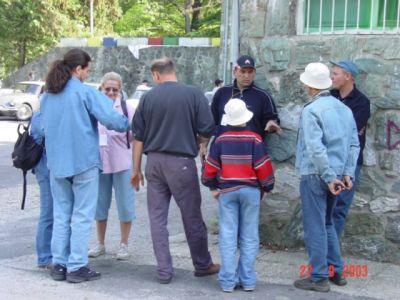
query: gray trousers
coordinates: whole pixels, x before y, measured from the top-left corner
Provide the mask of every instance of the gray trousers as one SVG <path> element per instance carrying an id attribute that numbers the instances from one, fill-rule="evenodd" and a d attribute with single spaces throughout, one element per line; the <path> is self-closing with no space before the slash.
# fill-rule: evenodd
<path id="1" fill-rule="evenodd" d="M 196 165 L 194 159 L 185 157 L 153 152 L 148 154 L 145 174 L 147 181 L 147 192 L 148 210 L 150 222 L 153 247 L 157 262 L 157 270 L 159 278 L 167 278 L 173 275 L 172 259 L 170 252 L 167 226 L 168 220 L 168 213 L 171 196 L 173 196 L 181 212 L 186 237 L 189 246 L 194 268 L 197 270 L 203 270 L 208 268 L 213 263 L 208 248 L 207 228 L 204 223 L 201 211 L 201 197 Z"/>

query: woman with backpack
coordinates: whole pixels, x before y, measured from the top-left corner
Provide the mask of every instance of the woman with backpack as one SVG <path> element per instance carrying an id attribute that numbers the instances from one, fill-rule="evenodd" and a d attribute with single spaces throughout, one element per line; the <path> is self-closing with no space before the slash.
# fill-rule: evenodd
<path id="1" fill-rule="evenodd" d="M 89 252 L 89 257 L 96 257 L 105 254 L 105 237 L 108 215 L 112 197 L 113 187 L 119 216 L 121 236 L 120 243 L 116 256 L 117 260 L 125 260 L 129 258 L 128 245 L 129 234 L 131 230 L 132 222 L 135 218 L 135 204 L 134 191 L 130 183 L 132 164 L 132 153 L 130 147 L 131 139 L 131 133 L 120 133 L 110 130 L 100 124 L 98 125 L 100 141 L 100 153 L 103 165 L 103 171 L 100 175 L 99 182 L 99 189 L 96 213 L 97 244 Z M 112 101 L 114 109 L 121 115 L 126 115 L 129 121 L 133 120 L 134 108 L 122 98 L 122 79 L 120 75 L 114 72 L 110 72 L 105 74 L 101 82 L 101 89 Z"/>

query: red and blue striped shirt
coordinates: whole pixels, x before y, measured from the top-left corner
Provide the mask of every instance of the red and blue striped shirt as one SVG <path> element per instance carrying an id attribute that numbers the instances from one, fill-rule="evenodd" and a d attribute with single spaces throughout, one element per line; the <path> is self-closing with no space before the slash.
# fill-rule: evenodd
<path id="1" fill-rule="evenodd" d="M 272 164 L 261 137 L 247 128 L 233 127 L 229 127 L 227 131 L 220 135 L 211 146 L 210 151 L 205 162 L 202 177 L 202 183 L 211 189 L 220 189 L 221 192 L 226 192 L 249 186 L 261 188 L 266 192 L 272 191 L 275 182 Z"/>

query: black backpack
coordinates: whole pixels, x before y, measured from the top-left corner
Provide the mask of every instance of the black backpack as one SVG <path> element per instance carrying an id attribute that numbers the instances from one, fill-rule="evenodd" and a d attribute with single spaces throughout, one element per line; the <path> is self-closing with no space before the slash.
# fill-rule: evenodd
<path id="1" fill-rule="evenodd" d="M 129 118 L 128 115 L 127 106 L 126 99 L 125 101 L 124 96 L 122 92 L 121 95 L 121 105 L 123 113 L 127 118 Z M 127 148 L 130 149 L 129 135 L 129 131 L 127 132 L 126 133 L 126 138 Z"/>
<path id="2" fill-rule="evenodd" d="M 13 166 L 23 171 L 23 196 L 22 200 L 21 209 L 23 210 L 25 205 L 26 191 L 26 176 L 27 172 L 37 165 L 40 160 L 42 156 L 43 150 L 43 143 L 40 145 L 36 144 L 29 132 L 30 121 L 26 127 L 23 123 L 19 124 L 17 130 L 18 134 L 18 138 L 14 146 L 14 150 L 11 155 L 13 162 Z M 21 126 L 24 130 L 21 134 Z"/>

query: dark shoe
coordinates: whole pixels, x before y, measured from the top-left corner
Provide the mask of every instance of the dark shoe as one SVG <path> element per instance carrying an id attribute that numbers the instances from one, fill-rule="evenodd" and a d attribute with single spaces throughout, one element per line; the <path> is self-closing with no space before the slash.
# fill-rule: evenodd
<path id="1" fill-rule="evenodd" d="M 343 286 L 347 284 L 347 280 L 346 279 L 342 274 L 338 273 L 334 273 L 334 276 L 329 278 L 330 281 L 334 283 L 334 284 L 339 286 Z"/>
<path id="2" fill-rule="evenodd" d="M 66 276 L 67 281 L 71 283 L 80 283 L 80 282 L 96 280 L 101 278 L 101 274 L 98 272 L 92 270 L 87 267 L 81 267 L 81 268 L 77 270 L 72 272 L 68 272 Z"/>
<path id="3" fill-rule="evenodd" d="M 218 264 L 211 264 L 207 269 L 203 270 L 197 270 L 194 272 L 194 276 L 199 277 L 207 276 L 212 275 L 218 273 L 220 269 L 220 265 Z"/>
<path id="4" fill-rule="evenodd" d="M 53 280 L 57 281 L 61 281 L 66 280 L 66 267 L 63 266 L 59 264 L 55 264 L 52 268 L 50 273 Z"/>
<path id="5" fill-rule="evenodd" d="M 312 281 L 310 277 L 306 278 L 297 280 L 294 282 L 294 286 L 299 289 L 316 291 L 319 292 L 328 292 L 330 291 L 330 287 L 328 281 L 328 279 L 321 279 L 320 281 L 314 282 Z"/>
<path id="6" fill-rule="evenodd" d="M 162 278 L 158 277 L 157 280 L 160 284 L 169 284 L 171 282 L 172 278 L 172 276 L 164 278 Z"/>

